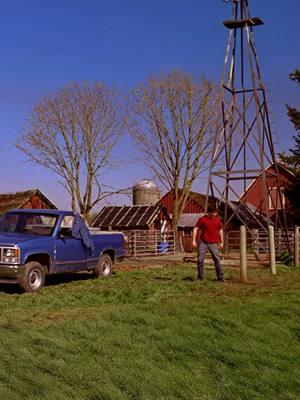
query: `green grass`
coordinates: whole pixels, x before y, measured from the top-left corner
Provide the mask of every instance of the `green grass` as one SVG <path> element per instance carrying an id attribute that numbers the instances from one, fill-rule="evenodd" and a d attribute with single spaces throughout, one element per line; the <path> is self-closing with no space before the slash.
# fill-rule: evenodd
<path id="1" fill-rule="evenodd" d="M 273 277 L 267 270 L 251 270 L 249 284 L 240 284 L 237 270 L 226 271 L 226 281 L 223 285 L 214 281 L 214 272 L 209 270 L 205 284 L 193 280 L 196 267 L 180 266 L 126 272 L 118 271 L 107 281 L 87 279 L 86 274 L 73 280 L 60 278 L 50 282 L 40 294 L 19 294 L 15 289 L 0 287 L 0 335 L 1 345 L 0 368 L 0 399 L 8 400 L 29 399 L 117 400 L 126 399 L 151 400 L 168 399 L 226 399 L 230 400 L 239 399 L 300 399 L 300 344 L 300 270 L 281 268 L 277 276 Z"/>

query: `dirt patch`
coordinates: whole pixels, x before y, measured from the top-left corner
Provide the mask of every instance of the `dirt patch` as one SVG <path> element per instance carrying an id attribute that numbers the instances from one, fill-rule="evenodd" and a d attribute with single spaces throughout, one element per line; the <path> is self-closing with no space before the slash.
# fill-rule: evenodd
<path id="1" fill-rule="evenodd" d="M 182 257 L 178 258 L 177 260 L 175 259 L 169 259 L 158 257 L 160 258 L 148 259 L 142 259 L 126 258 L 120 263 L 115 264 L 114 269 L 116 271 L 130 271 L 144 269 L 157 269 L 172 265 L 179 265 L 183 263 Z"/>
<path id="2" fill-rule="evenodd" d="M 179 254 L 166 255 L 162 255 L 154 257 L 135 258 L 127 257 L 120 263 L 115 264 L 114 269 L 116 271 L 130 271 L 144 269 L 150 269 L 161 268 L 169 266 L 190 265 L 196 265 L 197 261 L 197 257 L 195 254 L 177 253 Z M 225 258 L 221 256 L 221 264 L 227 269 L 239 269 L 240 265 L 239 260 L 235 259 Z M 256 262 L 250 259 L 248 263 L 248 268 L 265 268 L 269 265 L 262 263 Z M 205 261 L 206 268 L 214 268 L 214 262 L 208 254 Z"/>

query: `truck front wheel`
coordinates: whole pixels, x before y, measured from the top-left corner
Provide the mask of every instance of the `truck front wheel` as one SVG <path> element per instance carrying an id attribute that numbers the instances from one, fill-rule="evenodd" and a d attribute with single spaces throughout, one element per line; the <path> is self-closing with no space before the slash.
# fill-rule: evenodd
<path id="1" fill-rule="evenodd" d="M 96 267 L 93 271 L 94 276 L 97 278 L 105 278 L 109 277 L 112 273 L 112 262 L 111 257 L 107 254 L 103 254 L 100 258 L 98 263 Z"/>
<path id="2" fill-rule="evenodd" d="M 25 264 L 24 275 L 21 277 L 20 282 L 20 286 L 24 291 L 29 292 L 37 292 L 39 291 L 43 288 L 45 280 L 45 270 L 43 266 L 39 263 L 35 261 L 32 261 Z"/>

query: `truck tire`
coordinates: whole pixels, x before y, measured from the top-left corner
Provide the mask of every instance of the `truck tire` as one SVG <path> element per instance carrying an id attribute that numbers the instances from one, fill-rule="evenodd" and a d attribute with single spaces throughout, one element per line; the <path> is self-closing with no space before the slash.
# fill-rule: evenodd
<path id="1" fill-rule="evenodd" d="M 19 284 L 22 289 L 26 292 L 37 292 L 41 290 L 43 288 L 45 280 L 45 269 L 39 262 L 33 261 L 26 263 L 25 266 L 24 274 L 20 280 Z"/>
<path id="2" fill-rule="evenodd" d="M 108 278 L 112 273 L 112 260 L 109 254 L 103 254 L 100 258 L 98 263 L 96 267 L 93 271 L 94 276 L 97 278 Z"/>

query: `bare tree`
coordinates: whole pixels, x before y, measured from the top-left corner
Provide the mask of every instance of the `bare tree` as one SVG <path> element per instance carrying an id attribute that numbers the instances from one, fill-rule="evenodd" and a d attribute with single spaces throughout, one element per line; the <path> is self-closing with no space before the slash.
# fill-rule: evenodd
<path id="1" fill-rule="evenodd" d="M 138 86 L 133 92 L 131 100 L 132 116 L 133 121 L 130 126 L 132 136 L 145 164 L 149 167 L 153 174 L 167 190 L 174 191 L 174 202 L 172 216 L 174 233 L 176 233 L 179 219 L 189 194 L 192 185 L 203 169 L 211 150 L 210 145 L 218 127 L 219 120 L 219 98 L 217 86 L 204 78 L 196 79 L 192 76 L 180 71 L 175 71 L 170 73 L 150 77 L 145 84 Z"/>
<path id="2" fill-rule="evenodd" d="M 92 208 L 111 192 L 107 193 L 100 181 L 102 175 L 108 167 L 112 166 L 112 152 L 122 133 L 125 121 L 120 112 L 119 96 L 116 90 L 101 83 L 73 83 L 64 87 L 60 90 L 41 99 L 33 109 L 26 121 L 16 145 L 22 152 L 26 154 L 29 160 L 42 166 L 58 175 L 60 180 L 71 196 L 71 205 L 73 210 L 79 210 L 86 219 Z"/>

